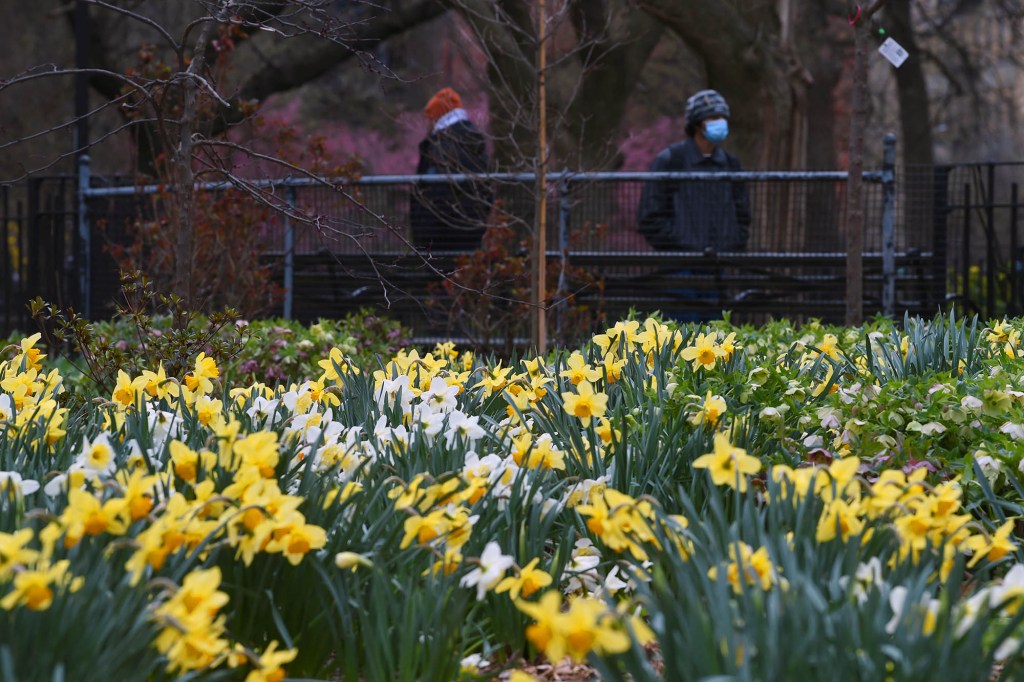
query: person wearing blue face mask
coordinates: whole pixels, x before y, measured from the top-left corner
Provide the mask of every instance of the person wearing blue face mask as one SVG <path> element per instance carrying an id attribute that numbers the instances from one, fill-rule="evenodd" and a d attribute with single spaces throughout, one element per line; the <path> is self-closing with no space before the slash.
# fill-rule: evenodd
<path id="1" fill-rule="evenodd" d="M 704 251 L 727 252 L 744 250 L 748 241 L 751 212 L 746 186 L 740 182 L 682 181 L 658 181 L 645 182 L 640 202 L 638 218 L 639 230 L 654 249 L 660 251 Z M 686 139 L 661 150 L 649 169 L 653 172 L 730 172 L 742 170 L 739 160 L 720 146 L 728 138 L 730 110 L 725 98 L 715 90 L 703 90 L 688 98 L 684 117 Z"/>
<path id="2" fill-rule="evenodd" d="M 732 181 L 652 180 L 645 183 L 641 197 L 638 215 L 639 231 L 656 251 L 709 252 L 733 252 L 746 250 L 752 214 L 745 183 Z M 703 90 L 688 98 L 684 117 L 686 139 L 661 150 L 649 169 L 653 172 L 733 172 L 742 170 L 739 160 L 720 146 L 728 138 L 730 110 L 725 98 L 715 90 Z M 706 321 L 719 311 L 719 293 L 713 283 L 706 280 L 710 272 L 684 270 L 671 273 L 674 278 L 694 282 L 695 286 L 668 290 L 684 303 L 686 310 L 665 312 L 682 322 Z"/>

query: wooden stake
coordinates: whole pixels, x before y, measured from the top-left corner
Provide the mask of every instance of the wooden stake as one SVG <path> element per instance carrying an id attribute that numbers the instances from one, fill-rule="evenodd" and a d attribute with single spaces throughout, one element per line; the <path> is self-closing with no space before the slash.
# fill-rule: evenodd
<path id="1" fill-rule="evenodd" d="M 538 89 L 537 93 L 538 111 L 538 136 L 536 174 L 536 215 L 534 249 L 531 269 L 533 277 L 531 297 L 531 317 L 532 341 L 537 353 L 542 355 L 546 353 L 547 339 L 546 300 L 546 253 L 547 231 L 547 183 L 546 172 L 548 160 L 547 155 L 546 112 L 546 5 L 545 0 L 538 0 Z"/>

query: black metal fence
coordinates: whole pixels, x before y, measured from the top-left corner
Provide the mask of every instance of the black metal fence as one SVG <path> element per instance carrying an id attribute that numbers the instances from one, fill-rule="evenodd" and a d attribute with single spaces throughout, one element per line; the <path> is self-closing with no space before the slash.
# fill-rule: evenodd
<path id="1" fill-rule="evenodd" d="M 647 175 L 634 173 L 566 174 L 553 175 L 548 204 L 548 247 L 557 283 L 560 264 L 571 264 L 586 282 L 561 282 L 574 304 L 615 318 L 630 309 L 711 314 L 728 307 L 739 321 L 783 316 L 841 321 L 845 302 L 845 173 L 748 173 L 739 178 L 747 185 L 753 213 L 749 244 L 742 254 L 654 253 L 637 230 L 637 203 Z M 1024 255 L 1018 232 L 1019 195 L 1017 190 L 1024 163 L 899 168 L 890 189 L 894 194 L 893 272 L 883 270 L 883 174 L 865 174 L 865 311 L 881 312 L 883 284 L 889 280 L 895 288 L 895 309 L 929 314 L 951 302 L 983 316 L 1021 313 L 1024 306 Z M 457 265 L 459 253 L 436 253 L 427 264 L 409 248 L 408 210 L 417 179 L 413 176 L 378 176 L 333 186 L 309 185 L 291 180 L 264 183 L 265 190 L 296 209 L 293 215 L 312 216 L 313 225 L 278 215 L 258 225 L 247 248 L 260 248 L 287 291 L 278 313 L 304 320 L 338 316 L 363 306 L 379 307 L 413 325 L 422 334 L 463 334 L 453 327 L 472 314 L 426 305 L 428 286 Z M 85 222 L 78 213 L 75 177 L 34 178 L 16 186 L 0 187 L 2 332 L 31 331 L 24 302 L 36 296 L 80 308 L 87 299 L 93 318 L 109 314 L 117 294 L 117 269 L 107 246 L 130 239 L 134 223 L 152 219 L 160 207 L 146 191 L 94 177 L 88 181 Z M 533 225 L 536 202 L 530 175 L 494 178 L 498 208 L 510 225 Z M 88 289 L 79 287 L 85 253 L 89 253 Z M 692 289 L 715 292 L 714 298 L 692 297 Z"/>

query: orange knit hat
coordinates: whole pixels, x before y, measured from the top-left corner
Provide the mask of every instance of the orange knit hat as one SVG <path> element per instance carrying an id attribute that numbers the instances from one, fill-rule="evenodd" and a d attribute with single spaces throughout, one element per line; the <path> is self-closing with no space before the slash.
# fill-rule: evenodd
<path id="1" fill-rule="evenodd" d="M 424 114 L 431 122 L 435 122 L 444 115 L 455 109 L 462 107 L 462 103 L 461 98 L 457 92 L 450 87 L 446 87 L 438 92 L 429 100 L 424 109 Z"/>

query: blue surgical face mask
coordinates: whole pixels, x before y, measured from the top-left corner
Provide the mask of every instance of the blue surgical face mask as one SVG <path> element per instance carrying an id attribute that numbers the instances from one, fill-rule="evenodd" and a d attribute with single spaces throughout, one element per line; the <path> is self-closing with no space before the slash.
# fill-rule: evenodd
<path id="1" fill-rule="evenodd" d="M 714 119 L 705 121 L 704 134 L 708 141 L 718 144 L 724 141 L 727 137 L 729 132 L 728 123 L 727 119 Z"/>

